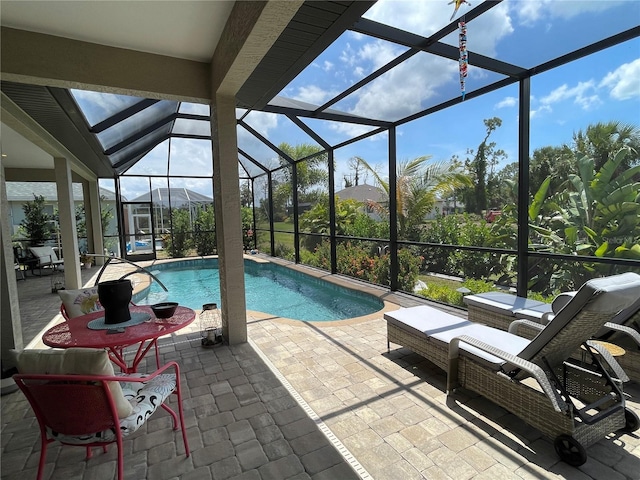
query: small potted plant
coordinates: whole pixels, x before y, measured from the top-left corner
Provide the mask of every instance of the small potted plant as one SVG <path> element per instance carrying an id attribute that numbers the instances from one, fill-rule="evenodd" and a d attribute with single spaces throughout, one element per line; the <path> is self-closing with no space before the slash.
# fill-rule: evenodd
<path id="1" fill-rule="evenodd" d="M 93 258 L 90 256 L 85 252 L 86 253 L 81 253 L 80 257 L 80 261 L 83 266 L 87 269 L 91 269 L 93 262 Z"/>

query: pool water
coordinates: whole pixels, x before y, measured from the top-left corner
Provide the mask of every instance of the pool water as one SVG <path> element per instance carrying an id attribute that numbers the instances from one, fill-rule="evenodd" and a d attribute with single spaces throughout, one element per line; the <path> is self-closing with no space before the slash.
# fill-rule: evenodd
<path id="1" fill-rule="evenodd" d="M 266 313 L 276 316 L 306 321 L 331 321 L 357 317 L 373 313 L 383 308 L 383 302 L 371 295 L 345 288 L 275 264 L 261 264 L 246 259 L 245 264 L 245 285 L 247 309 Z M 154 281 L 147 298 L 134 300 L 139 304 L 152 304 L 164 301 L 173 301 L 194 309 L 201 309 L 204 303 L 221 303 L 217 259 L 197 259 L 155 265 L 150 271 L 168 288 L 167 293 Z"/>

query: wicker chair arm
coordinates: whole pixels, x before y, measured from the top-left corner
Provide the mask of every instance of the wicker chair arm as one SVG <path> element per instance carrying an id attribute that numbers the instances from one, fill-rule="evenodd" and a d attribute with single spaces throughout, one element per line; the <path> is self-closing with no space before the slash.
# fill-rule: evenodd
<path id="1" fill-rule="evenodd" d="M 632 327 L 630 327 L 610 322 L 606 322 L 604 326 L 609 329 L 629 335 L 635 341 L 638 346 L 640 346 L 640 334 L 637 330 Z"/>
<path id="2" fill-rule="evenodd" d="M 524 319 L 518 319 L 511 322 L 508 328 L 508 332 L 517 335 L 518 328 L 521 326 L 529 327 L 534 329 L 540 331 L 544 329 L 545 325 L 530 320 Z"/>
<path id="3" fill-rule="evenodd" d="M 530 374 L 538 383 L 549 400 L 554 410 L 560 413 L 565 413 L 569 411 L 569 407 L 552 385 L 542 368 L 528 361 L 509 353 L 485 343 L 475 338 L 466 335 L 462 335 L 451 340 L 449 344 L 449 369 L 447 377 L 447 391 L 451 391 L 458 383 L 458 369 L 459 343 L 464 342 L 514 365 Z"/>
<path id="4" fill-rule="evenodd" d="M 609 366 L 615 375 L 617 379 L 623 382 L 628 382 L 630 379 L 617 361 L 605 347 L 599 343 L 589 340 L 585 343 L 591 348 L 595 349 L 599 353 L 601 357 Z"/>

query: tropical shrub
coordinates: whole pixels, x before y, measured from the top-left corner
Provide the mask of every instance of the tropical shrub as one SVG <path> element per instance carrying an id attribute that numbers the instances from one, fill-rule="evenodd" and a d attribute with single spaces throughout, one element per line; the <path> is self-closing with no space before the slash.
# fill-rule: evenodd
<path id="1" fill-rule="evenodd" d="M 274 248 L 274 253 L 276 257 L 282 258 L 287 260 L 294 261 L 295 259 L 295 252 L 293 248 L 280 242 L 276 242 Z"/>
<path id="2" fill-rule="evenodd" d="M 423 248 L 421 254 L 425 260 L 423 267 L 426 271 L 467 278 L 486 278 L 492 275 L 500 277 L 503 270 L 499 256 L 482 252 L 474 252 L 460 249 L 442 248 L 430 246 Z M 488 246 L 493 242 L 492 233 L 492 227 L 483 219 L 478 216 L 465 213 L 461 215 L 450 215 L 437 218 L 422 230 L 420 241 L 453 245 L 476 246 Z"/>
<path id="3" fill-rule="evenodd" d="M 386 253 L 379 254 L 377 242 L 356 242 L 347 241 L 337 244 L 337 269 L 338 273 L 381 285 L 390 286 L 390 255 Z M 412 292 L 418 278 L 422 258 L 417 255 L 415 249 L 405 248 L 398 252 L 399 271 L 398 282 L 398 289 L 405 291 Z M 316 248 L 314 252 L 301 252 L 301 262 L 305 264 L 328 270 L 330 270 L 330 245 L 329 241 L 323 241 Z"/>
<path id="4" fill-rule="evenodd" d="M 164 239 L 166 245 L 172 257 L 177 258 L 186 256 L 188 249 L 191 248 L 192 240 L 190 233 L 190 223 L 189 212 L 185 209 L 174 209 L 172 212 L 172 231 Z"/>
<path id="5" fill-rule="evenodd" d="M 469 290 L 469 294 L 477 294 L 496 290 L 494 284 L 488 281 L 473 279 L 468 279 L 456 285 L 445 284 L 434 281 L 426 279 L 427 288 L 416 293 L 426 298 L 436 301 L 452 305 L 464 307 L 465 305 L 463 300 L 464 294 L 457 289 L 463 287 Z"/>
<path id="6" fill-rule="evenodd" d="M 198 211 L 194 224 L 194 232 L 193 239 L 197 254 L 202 256 L 214 254 L 217 250 L 216 237 L 216 229 L 214 207 L 213 205 L 206 205 Z"/>

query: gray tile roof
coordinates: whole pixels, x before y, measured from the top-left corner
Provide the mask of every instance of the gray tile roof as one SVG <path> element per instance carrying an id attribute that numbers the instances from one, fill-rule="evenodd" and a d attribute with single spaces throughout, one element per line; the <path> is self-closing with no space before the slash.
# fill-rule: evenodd
<path id="1" fill-rule="evenodd" d="M 52 182 L 6 182 L 6 189 L 8 202 L 33 201 L 34 195 L 43 196 L 46 201 L 57 201 L 57 195 L 56 184 Z M 79 202 L 83 200 L 82 185 L 78 183 L 73 183 L 72 188 L 74 201 Z M 115 193 L 103 188 L 99 188 L 99 195 L 109 201 L 115 201 Z"/>
<path id="2" fill-rule="evenodd" d="M 206 204 L 213 203 L 213 198 L 185 188 L 157 188 L 148 193 L 144 194 L 133 199 L 129 202 L 149 202 L 152 198 L 153 203 L 160 204 L 164 206 L 169 206 L 169 198 L 171 201 L 171 205 L 175 207 L 191 204 Z"/>
<path id="3" fill-rule="evenodd" d="M 354 199 L 359 202 L 365 203 L 369 201 L 373 201 L 377 203 L 386 203 L 388 200 L 384 191 L 378 187 L 365 184 L 346 188 L 336 193 L 336 194 L 340 200 Z"/>

